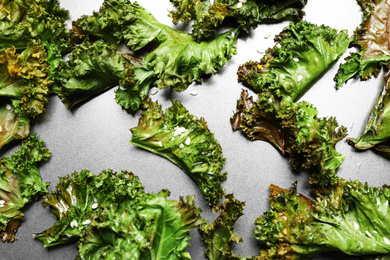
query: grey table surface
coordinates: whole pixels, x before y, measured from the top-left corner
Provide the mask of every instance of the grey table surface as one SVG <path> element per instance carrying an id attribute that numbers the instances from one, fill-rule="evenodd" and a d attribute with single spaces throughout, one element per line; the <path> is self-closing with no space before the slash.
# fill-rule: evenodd
<path id="1" fill-rule="evenodd" d="M 222 146 L 224 156 L 227 160 L 224 170 L 228 172 L 228 179 L 222 184 L 228 193 L 233 192 L 236 198 L 246 202 L 244 214 L 235 224 L 236 232 L 244 239 L 243 243 L 234 246 L 234 251 L 242 256 L 257 255 L 259 247 L 253 236 L 254 220 L 269 209 L 268 192 L 270 183 L 288 189 L 294 181 L 298 181 L 298 192 L 310 196 L 310 189 L 307 172 L 294 173 L 287 160 L 269 143 L 258 141 L 252 142 L 238 132 L 232 132 L 229 120 L 235 110 L 236 102 L 244 86 L 238 83 L 236 73 L 238 66 L 250 60 L 260 60 L 265 49 L 274 45 L 273 36 L 281 31 L 289 22 L 283 22 L 278 24 L 260 26 L 245 37 L 239 38 L 237 46 L 237 55 L 233 56 L 229 63 L 215 75 L 205 80 L 200 84 L 192 84 L 186 91 L 179 93 L 166 89 L 152 96 L 152 100 L 158 100 L 164 109 L 170 107 L 170 100 L 180 100 L 189 111 L 196 116 L 205 118 L 210 129 Z M 132 116 L 114 102 L 114 88 L 71 110 L 67 110 L 57 96 L 52 96 L 44 114 L 32 128 L 45 143 L 52 153 L 51 159 L 39 167 L 43 180 L 51 182 L 49 189 L 53 190 L 60 177 L 86 168 L 98 175 L 103 169 L 128 170 L 138 175 L 147 192 L 157 192 L 164 188 L 171 191 L 170 199 L 177 199 L 181 196 L 194 195 L 197 205 L 203 209 L 202 216 L 211 221 L 216 217 L 205 203 L 196 185 L 176 166 L 166 159 L 137 148 L 128 143 L 131 138 L 130 129 L 138 124 L 139 112 Z M 302 99 L 311 102 L 318 110 L 321 117 L 335 116 L 340 125 L 347 126 L 350 138 L 360 135 L 373 105 L 382 88 L 383 81 L 381 77 L 367 81 L 351 80 L 341 90 L 335 90 L 333 78 L 342 59 L 322 77 Z M 48 228 L 56 221 L 50 210 L 41 206 L 40 200 L 25 209 L 25 219 L 17 233 L 18 240 L 11 244 L 0 243 L 0 260 L 43 259 L 74 259 L 77 254 L 77 250 L 74 244 L 48 249 L 43 248 L 42 243 L 31 238 L 33 234 Z M 386 183 L 390 184 L 389 168 L 390 161 L 382 156 L 371 151 L 358 152 L 346 143 L 344 138 L 337 146 L 338 151 L 347 156 L 340 168 L 339 176 L 346 179 L 356 179 L 374 186 L 381 186 Z M 362 13 L 355 0 L 309 0 L 304 10 L 306 14 L 304 19 L 313 23 L 327 25 L 337 29 L 346 29 L 351 35 L 362 19 Z M 71 21 L 100 8 L 102 0 L 60 0 L 61 6 L 70 11 Z M 160 22 L 173 26 L 167 13 L 174 8 L 168 0 L 139 0 L 138 2 L 155 16 Z M 187 248 L 193 259 L 205 259 L 203 255 L 204 245 L 197 230 L 192 230 L 191 246 Z M 320 256 L 316 259 L 345 259 L 345 256 Z M 17 147 L 11 147 L 2 156 L 9 156 Z M 196 91 L 198 95 L 191 95 L 191 91 Z"/>

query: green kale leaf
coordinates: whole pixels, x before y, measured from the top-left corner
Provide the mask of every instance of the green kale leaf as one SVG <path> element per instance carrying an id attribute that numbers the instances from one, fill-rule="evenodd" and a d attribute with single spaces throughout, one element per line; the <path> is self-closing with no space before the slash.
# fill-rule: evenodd
<path id="1" fill-rule="evenodd" d="M 34 238 L 41 240 L 45 247 L 49 247 L 78 240 L 82 235 L 83 231 L 91 228 L 89 224 L 83 225 L 86 221 L 90 220 L 91 214 L 98 209 L 99 205 L 105 204 L 110 205 L 116 203 L 120 205 L 124 200 L 133 200 L 144 195 L 143 187 L 136 176 L 129 172 L 115 173 L 110 170 L 104 171 L 98 176 L 87 170 L 82 171 L 73 173 L 72 176 L 62 177 L 56 187 L 56 190 L 50 194 L 44 196 L 43 206 L 48 206 L 52 208 L 54 215 L 60 220 L 50 228 L 38 234 L 34 234 Z"/>
<path id="2" fill-rule="evenodd" d="M 167 200 L 170 191 L 164 190 L 157 194 L 144 192 L 143 187 L 136 176 L 129 172 L 116 173 L 111 170 L 104 171 L 98 176 L 94 176 L 91 172 L 84 170 L 65 177 L 61 178 L 56 191 L 49 195 L 45 196 L 44 206 L 50 206 L 53 210 L 54 215 L 59 219 L 52 227 L 34 237 L 42 241 L 45 247 L 52 246 L 72 241 L 78 241 L 79 254 L 76 259 L 191 259 L 185 249 L 189 244 L 189 230 L 205 222 L 199 215 L 201 210 L 195 207 L 193 197 L 188 197 L 186 202 L 181 197 L 179 201 Z"/>
<path id="3" fill-rule="evenodd" d="M 227 18 L 232 18 L 237 22 L 239 27 L 248 32 L 251 28 L 255 29 L 260 24 L 283 21 L 288 19 L 299 20 L 303 17 L 304 13 L 302 9 L 308 1 L 304 0 L 252 1 L 247 1 L 231 0 L 216 0 L 212 3 L 208 0 L 170 0 L 177 10 L 171 11 L 169 15 L 173 20 L 174 25 L 180 22 L 184 22 L 187 26 L 190 20 L 194 20 L 192 27 L 192 36 L 198 41 L 209 39 L 217 34 L 219 28 Z"/>
<path id="4" fill-rule="evenodd" d="M 195 116 L 191 115 L 179 101 L 172 101 L 172 106 L 163 113 L 161 106 L 156 103 L 152 103 L 148 109 L 142 113 L 142 115 L 137 126 L 131 129 L 132 135 L 131 143 L 139 147 L 164 157 L 168 159 L 180 167 L 200 188 L 206 200 L 209 205 L 214 205 L 222 198 L 223 192 L 221 182 L 226 179 L 226 173 L 221 172 L 226 160 L 222 155 L 222 150 L 220 145 L 208 128 L 204 118 L 199 119 Z"/>
<path id="5" fill-rule="evenodd" d="M 14 108 L 11 103 L 7 103 L 8 101 L 0 99 L 4 105 L 0 106 L 0 149 L 5 145 L 15 140 L 20 140 L 24 139 L 29 135 L 30 131 L 30 119 L 27 117 L 15 112 Z"/>
<path id="6" fill-rule="evenodd" d="M 143 68 L 139 67 L 134 67 L 134 71 L 135 75 L 133 78 L 128 78 L 128 81 L 120 81 L 120 86 L 115 92 L 116 96 L 115 98 L 116 102 L 126 109 L 131 109 L 134 111 L 138 109 L 142 104 L 146 104 L 149 89 L 154 80 L 155 80 L 153 71 L 149 71 Z M 131 84 L 128 83 L 131 82 Z"/>
<path id="7" fill-rule="evenodd" d="M 233 130 L 240 130 L 252 140 L 260 140 L 267 141 L 274 145 L 284 155 L 288 156 L 293 169 L 305 168 L 312 170 L 311 178 L 310 182 L 322 186 L 337 183 L 338 179 L 337 174 L 338 169 L 345 157 L 335 150 L 335 144 L 346 136 L 347 131 L 345 127 L 339 126 L 335 118 L 319 118 L 317 109 L 307 102 L 294 102 L 288 99 L 280 102 L 271 95 L 264 93 L 258 96 L 258 100 L 254 101 L 252 96 L 249 96 L 247 91 L 243 90 L 241 98 L 237 103 L 237 111 L 231 119 Z"/>
<path id="8" fill-rule="evenodd" d="M 0 132 L 0 149 L 5 144 L 17 139 L 22 139 L 28 136 L 30 121 L 43 112 L 48 101 L 49 93 L 53 81 L 56 77 L 59 65 L 63 62 L 62 56 L 71 49 L 70 33 L 65 27 L 65 21 L 68 17 L 68 12 L 60 8 L 57 0 L 26 0 L 14 1 L 4 0 L 0 5 L 0 75 L 2 79 L 0 83 L 0 96 L 2 103 L 0 122 L 2 128 Z M 4 109 L 5 103 L 9 109 L 11 113 Z"/>
<path id="9" fill-rule="evenodd" d="M 334 79 L 338 88 L 349 79 L 357 75 L 364 80 L 368 79 L 374 75 L 376 77 L 379 73 L 382 66 L 390 63 L 390 57 L 388 27 L 389 12 L 390 7 L 386 1 L 359 0 L 357 1 L 363 10 L 364 18 L 362 23 L 355 31 L 355 39 L 353 44 L 360 49 L 360 51 L 352 54 L 346 58 L 346 62 L 340 65 L 340 67 Z"/>
<path id="10" fill-rule="evenodd" d="M 365 127 L 363 131 L 359 137 L 347 139 L 348 143 L 352 145 L 357 149 L 361 150 L 365 150 L 373 148 L 377 150 L 386 154 L 390 154 L 390 126 L 388 120 L 390 120 L 390 91 L 389 87 L 390 81 L 390 73 L 387 67 L 387 72 L 385 76 L 385 84 L 371 112 Z"/>
<path id="11" fill-rule="evenodd" d="M 236 45 L 238 34 L 238 30 L 234 29 L 217 36 L 209 41 L 196 42 L 191 35 L 160 23 L 149 13 L 137 3 L 132 3 L 128 0 L 105 0 L 99 12 L 95 12 L 90 16 L 84 16 L 73 23 L 79 32 L 87 34 L 91 37 L 101 38 L 109 42 L 117 44 L 124 42 L 131 50 L 139 53 L 150 50 L 149 54 L 143 56 L 141 64 L 144 69 L 155 75 L 150 75 L 150 82 L 159 88 L 164 88 L 171 87 L 177 91 L 184 91 L 193 81 L 200 82 L 203 75 L 214 74 L 227 63 L 231 56 L 236 53 Z"/>
<path id="12" fill-rule="evenodd" d="M 125 259 L 191 259 L 190 254 L 184 250 L 189 244 L 188 240 L 190 239 L 188 232 L 197 226 L 203 223 L 203 219 L 199 217 L 200 209 L 195 207 L 194 202 L 192 197 L 188 197 L 186 203 L 182 198 L 178 201 L 167 200 L 168 191 L 163 191 L 157 194 L 146 194 L 143 199 L 136 205 L 125 206 L 126 202 L 113 210 L 111 205 L 107 205 L 100 214 L 93 214 L 92 228 L 85 236 L 80 239 L 78 246 L 80 252 L 79 259 L 116 259 L 120 258 Z"/>
<path id="13" fill-rule="evenodd" d="M 69 57 L 69 60 L 62 64 L 60 71 L 62 76 L 57 86 L 53 88 L 52 92 L 58 94 L 62 101 L 68 109 L 80 102 L 109 88 L 119 84 L 123 89 L 119 91 L 126 92 L 126 100 L 130 104 L 126 107 L 136 111 L 147 95 L 149 85 L 143 85 L 137 84 L 137 79 L 131 59 L 124 54 L 118 53 L 117 49 L 101 40 L 92 43 L 86 41 L 74 48 L 72 53 Z"/>
<path id="14" fill-rule="evenodd" d="M 349 181 L 341 180 L 338 184 L 323 190 L 315 191 L 316 198 L 315 202 L 297 193 L 295 185 L 290 191 L 271 185 L 270 195 L 271 209 L 256 220 L 254 234 L 256 239 L 267 248 L 260 252 L 263 259 L 309 259 L 324 252 L 342 252 L 349 255 L 363 255 L 386 254 L 390 253 L 389 224 L 389 211 L 390 189 L 386 185 L 380 188 L 370 187 L 357 181 Z"/>
<path id="15" fill-rule="evenodd" d="M 44 107 L 48 102 L 49 89 L 52 83 L 48 75 L 49 69 L 49 65 L 47 62 L 47 56 L 43 46 L 38 44 L 29 46 L 21 53 L 17 53 L 15 48 L 9 48 L 0 50 L 0 73 L 2 80 L 0 83 L 0 97 L 8 97 L 14 103 L 15 107 L 19 108 L 17 112 L 22 112 L 32 118 L 40 114 L 44 111 Z"/>
<path id="16" fill-rule="evenodd" d="M 213 208 L 213 212 L 219 212 L 219 215 L 214 222 L 210 224 L 207 222 L 199 226 L 199 230 L 202 236 L 203 241 L 207 244 L 207 248 L 205 251 L 205 255 L 208 259 L 219 260 L 227 259 L 228 260 L 243 259 L 235 255 L 231 248 L 233 244 L 237 244 L 243 241 L 234 231 L 234 225 L 236 221 L 243 213 L 245 202 L 241 202 L 234 198 L 233 194 L 227 194 L 223 203 Z"/>
<path id="17" fill-rule="evenodd" d="M 0 48 L 8 48 L 13 47 L 19 50 L 27 48 L 32 41 L 37 41 L 44 45 L 47 55 L 48 62 L 51 66 L 50 75 L 52 79 L 58 76 L 56 73 L 58 67 L 62 62 L 62 57 L 65 53 L 69 52 L 72 47 L 70 32 L 66 28 L 65 20 L 69 18 L 68 11 L 60 8 L 57 0 L 31 0 L 11 1 L 7 0 L 2 2 L 0 9 L 0 28 L 2 29 L 0 35 Z"/>
<path id="18" fill-rule="evenodd" d="M 39 44 L 32 44 L 27 47 L 20 53 L 13 47 L 4 49 L 0 49 L 0 75 L 2 80 L 0 82 L 0 98 L 1 102 L 0 115 L 0 124 L 1 128 L 0 135 L 0 148 L 14 140 L 24 139 L 28 136 L 30 127 L 30 121 L 44 111 L 49 97 L 49 92 L 52 82 L 49 78 L 49 65 L 47 61 L 47 56 L 44 47 Z"/>
<path id="19" fill-rule="evenodd" d="M 331 67 L 344 53 L 347 49 L 351 41 L 346 30 L 338 31 L 327 26 L 322 25 L 318 26 L 305 21 L 296 23 L 292 23 L 279 34 L 275 38 L 276 45 L 272 49 L 268 49 L 260 62 L 255 62 L 251 61 L 239 67 L 238 72 L 238 80 L 242 82 L 257 92 L 271 92 L 278 97 L 289 97 L 295 102 L 306 93 L 318 79 L 328 71 Z"/>
<path id="20" fill-rule="evenodd" d="M 15 234 L 23 219 L 24 215 L 22 211 L 23 207 L 48 192 L 47 189 L 48 183 L 42 182 L 40 174 L 38 170 L 38 162 L 45 161 L 51 156 L 49 150 L 43 146 L 43 142 L 38 139 L 34 133 L 26 139 L 22 143 L 21 149 L 16 151 L 9 157 L 5 157 L 0 160 L 0 236 L 3 242 L 12 242 L 16 239 Z"/>

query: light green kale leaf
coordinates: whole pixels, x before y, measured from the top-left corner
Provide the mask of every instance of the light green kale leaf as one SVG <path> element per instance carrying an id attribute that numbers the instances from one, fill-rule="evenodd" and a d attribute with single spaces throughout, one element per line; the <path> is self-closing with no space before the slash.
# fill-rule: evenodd
<path id="1" fill-rule="evenodd" d="M 0 100 L 2 105 L 0 107 L 0 149 L 6 144 L 16 140 L 20 140 L 25 138 L 29 135 L 30 127 L 30 121 L 44 112 L 46 104 L 48 103 L 50 89 L 52 82 L 49 78 L 49 71 L 50 67 L 47 61 L 47 56 L 43 45 L 32 43 L 20 53 L 13 47 L 4 49 L 0 49 L 0 74 L 1 78 L 0 85 Z"/>
<path id="2" fill-rule="evenodd" d="M 142 115 L 137 126 L 131 129 L 132 135 L 132 139 L 130 143 L 164 157 L 168 159 L 180 167 L 200 188 L 206 200 L 209 205 L 214 205 L 222 198 L 223 192 L 221 182 L 226 179 L 226 173 L 221 173 L 226 159 L 222 155 L 222 150 L 220 145 L 208 128 L 204 118 L 199 119 L 195 116 L 191 115 L 179 101 L 172 101 L 172 107 L 168 108 L 164 113 L 161 108 L 157 103 L 152 103 L 148 109 L 142 113 Z"/>
<path id="3" fill-rule="evenodd" d="M 151 84 L 159 88 L 164 88 L 171 87 L 177 91 L 184 91 L 193 82 L 200 82 L 203 75 L 214 74 L 228 62 L 232 55 L 236 54 L 236 45 L 238 34 L 238 30 L 234 29 L 217 36 L 209 41 L 196 42 L 191 35 L 160 23 L 149 13 L 137 3 L 132 3 L 128 0 L 105 0 L 99 12 L 95 12 L 90 16 L 85 16 L 74 22 L 74 26 L 82 33 L 87 34 L 91 37 L 101 38 L 109 42 L 117 44 L 124 42 L 132 51 L 139 52 L 150 51 L 150 53 L 145 55 L 141 55 L 142 60 L 141 64 L 145 70 L 155 73 Z"/>
<path id="4" fill-rule="evenodd" d="M 351 41 L 346 30 L 337 31 L 337 30 L 324 25 L 318 26 L 305 21 L 296 23 L 292 23 L 279 34 L 275 38 L 276 46 L 267 50 L 265 55 L 260 62 L 256 62 L 250 61 L 239 67 L 238 72 L 238 80 L 259 93 L 271 91 L 276 96 L 280 98 L 289 97 L 295 102 L 307 92 L 318 79 L 322 77 L 346 51 Z"/>

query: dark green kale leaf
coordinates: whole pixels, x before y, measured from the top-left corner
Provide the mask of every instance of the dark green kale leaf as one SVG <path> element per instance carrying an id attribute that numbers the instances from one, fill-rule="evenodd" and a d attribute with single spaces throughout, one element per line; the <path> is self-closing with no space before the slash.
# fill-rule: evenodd
<path id="1" fill-rule="evenodd" d="M 306 4 L 307 0 L 283 0 L 271 1 L 267 0 L 259 1 L 220 0 L 215 0 L 212 4 L 209 0 L 170 0 L 177 10 L 171 11 L 169 15 L 173 20 L 174 25 L 183 22 L 187 25 L 191 20 L 195 20 L 192 26 L 192 36 L 198 41 L 209 39 L 217 35 L 218 29 L 227 18 L 233 18 L 244 31 L 249 32 L 250 29 L 254 29 L 260 24 L 283 21 L 284 20 L 299 20 L 303 17 L 304 13 L 302 9 Z"/>
<path id="2" fill-rule="evenodd" d="M 129 172 L 115 173 L 111 170 L 103 171 L 99 176 L 95 176 L 90 172 L 85 170 L 60 179 L 57 190 L 45 197 L 44 206 L 50 206 L 59 221 L 50 228 L 34 237 L 42 241 L 46 247 L 73 241 L 78 241 L 79 254 L 76 259 L 190 259 L 189 253 L 184 250 L 189 244 L 189 230 L 205 222 L 200 216 L 200 209 L 195 207 L 193 197 L 187 197 L 187 201 L 181 198 L 177 201 L 167 199 L 170 191 L 164 190 L 157 194 L 144 192 L 143 187 L 136 176 Z"/>
<path id="3" fill-rule="evenodd" d="M 84 236 L 79 240 L 78 247 L 80 252 L 79 259 L 179 259 L 191 259 L 190 254 L 184 250 L 189 244 L 189 231 L 200 224 L 205 223 L 203 219 L 199 217 L 200 209 L 195 207 L 193 197 L 187 197 L 187 202 L 181 198 L 179 201 L 167 200 L 169 192 L 165 190 L 157 194 L 147 194 L 135 205 L 131 201 L 128 206 L 126 200 L 116 208 L 109 205 L 102 206 L 102 212 L 92 214 L 92 229 Z"/>
<path id="4" fill-rule="evenodd" d="M 142 72 L 135 72 L 131 59 L 124 54 L 119 53 L 116 48 L 108 44 L 101 40 L 91 43 L 86 41 L 74 48 L 72 53 L 69 57 L 69 60 L 62 64 L 60 71 L 62 76 L 57 85 L 52 91 L 59 95 L 66 107 L 70 108 L 76 104 L 111 87 L 119 85 L 123 88 L 118 90 L 121 95 L 126 95 L 126 100 L 129 104 L 124 106 L 136 111 L 147 95 L 149 88 L 149 84 L 137 84 L 138 77 L 142 77 Z"/>
<path id="5" fill-rule="evenodd" d="M 45 247 L 49 247 L 78 240 L 82 234 L 90 229 L 91 214 L 95 211 L 100 210 L 100 206 L 103 204 L 111 205 L 116 204 L 120 205 L 124 201 L 129 200 L 133 203 L 137 202 L 144 194 L 143 187 L 136 176 L 129 172 L 115 173 L 111 170 L 103 171 L 99 176 L 95 176 L 92 172 L 85 170 L 83 171 L 74 173 L 70 176 L 62 177 L 56 187 L 56 190 L 50 194 L 44 196 L 43 206 L 48 206 L 52 208 L 54 214 L 59 220 L 50 228 L 38 234 L 34 234 L 34 238 L 41 240 Z"/>
<path id="6" fill-rule="evenodd" d="M 48 192 L 47 187 L 49 183 L 42 182 L 40 174 L 38 170 L 38 163 L 42 161 L 46 161 L 50 155 L 49 150 L 43 146 L 43 142 L 38 139 L 34 133 L 22 142 L 21 149 L 14 152 L 10 157 L 6 157 L 0 160 L 0 236 L 3 242 L 12 242 L 16 239 L 15 234 L 23 219 L 24 215 L 22 211 L 23 207 Z"/>
<path id="7" fill-rule="evenodd" d="M 137 126 L 131 129 L 132 135 L 131 143 L 139 147 L 164 157 L 168 159 L 180 167 L 200 188 L 206 200 L 209 205 L 214 205 L 222 198 L 223 192 L 221 182 L 226 179 L 226 172 L 221 172 L 226 159 L 222 155 L 222 150 L 220 145 L 208 128 L 204 118 L 199 119 L 195 116 L 191 115 L 179 101 L 172 101 L 172 106 L 163 113 L 161 106 L 156 103 L 152 103 L 148 109 L 142 113 L 142 115 Z"/>
<path id="8" fill-rule="evenodd" d="M 350 181 L 340 180 L 339 183 L 326 189 L 316 191 L 316 200 L 313 201 L 306 197 L 297 193 L 295 185 L 292 189 L 287 190 L 271 185 L 271 191 L 270 195 L 271 209 L 256 220 L 254 234 L 256 239 L 267 248 L 260 252 L 262 259 L 310 259 L 324 252 L 342 252 L 349 255 L 363 255 L 386 254 L 390 253 L 389 224 L 389 211 L 390 189 L 386 186 L 379 188 L 369 186 L 358 181 Z"/>
<path id="9" fill-rule="evenodd" d="M 214 74 L 227 63 L 231 56 L 236 53 L 236 43 L 238 34 L 238 30 L 234 29 L 217 36 L 209 41 L 196 42 L 191 35 L 160 23 L 149 13 L 137 3 L 132 3 L 128 0 L 106 0 L 98 12 L 94 12 L 92 16 L 84 16 L 73 23 L 79 32 L 87 34 L 91 37 L 101 38 L 109 42 L 117 44 L 124 42 L 132 51 L 140 51 L 150 50 L 150 53 L 143 57 L 141 64 L 145 70 L 149 71 L 154 73 L 152 83 L 159 88 L 164 88 L 171 87 L 177 91 L 184 91 L 193 81 L 200 82 L 203 75 Z"/>
<path id="10" fill-rule="evenodd" d="M 334 79 L 338 88 L 349 79 L 357 75 L 364 80 L 368 79 L 373 76 L 377 77 L 382 67 L 383 66 L 390 63 L 390 53 L 389 44 L 388 23 L 390 7 L 387 2 L 387 1 L 357 0 L 363 11 L 364 17 L 362 24 L 355 30 L 355 36 L 354 45 L 358 47 L 360 51 L 352 54 L 346 58 L 346 62 L 340 65 L 340 67 Z"/>
<path id="11" fill-rule="evenodd" d="M 208 259 L 219 260 L 225 260 L 243 259 L 235 255 L 231 248 L 233 244 L 237 244 L 243 241 L 234 231 L 234 225 L 236 221 L 243 213 L 245 202 L 241 202 L 234 198 L 232 194 L 227 194 L 223 203 L 213 208 L 213 212 L 219 212 L 219 215 L 214 222 L 210 224 L 207 222 L 199 226 L 199 230 L 202 236 L 203 241 L 207 244 L 207 248 L 205 251 L 205 255 Z"/>
<path id="12" fill-rule="evenodd" d="M 254 101 L 247 91 L 243 90 L 241 97 L 237 104 L 237 111 L 231 119 L 233 130 L 240 130 L 252 140 L 261 140 L 269 142 L 279 149 L 282 154 L 288 156 L 291 164 L 294 169 L 304 168 L 312 170 L 310 182 L 324 186 L 338 182 L 337 172 L 340 165 L 343 161 L 345 157 L 335 150 L 335 144 L 346 136 L 347 131 L 345 127 L 339 126 L 335 118 L 319 118 L 317 109 L 307 102 L 293 102 L 287 98 L 282 102 L 280 102 L 272 96 L 264 93 L 258 96 L 258 100 Z"/>
<path id="13" fill-rule="evenodd" d="M 134 67 L 134 71 L 135 75 L 133 78 L 129 78 L 125 81 L 122 80 L 120 83 L 120 87 L 115 91 L 116 96 L 115 98 L 116 102 L 126 109 L 131 109 L 134 111 L 138 109 L 142 104 L 146 104 L 149 89 L 154 80 L 155 80 L 153 71 L 149 71 L 143 68 L 139 67 Z M 136 82 L 135 84 L 132 82 Z"/>
<path id="14" fill-rule="evenodd" d="M 347 49 L 351 41 L 346 30 L 338 31 L 327 26 L 322 25 L 318 26 L 305 21 L 296 23 L 292 23 L 279 34 L 275 38 L 276 45 L 272 49 L 268 49 L 260 62 L 255 62 L 251 61 L 239 67 L 238 72 L 238 80 L 250 87 L 257 92 L 271 92 L 281 99 L 285 97 L 289 97 L 295 102 L 306 93 L 318 79 L 322 77 L 331 67 L 344 53 Z"/>
<path id="15" fill-rule="evenodd" d="M 389 87 L 390 81 L 390 75 L 389 68 L 386 68 L 385 83 L 383 89 L 380 94 L 371 112 L 365 127 L 363 131 L 359 137 L 347 139 L 348 143 L 352 145 L 357 149 L 361 150 L 365 150 L 373 148 L 377 150 L 386 154 L 390 154 L 390 125 L 388 121 L 390 118 L 390 91 Z"/>

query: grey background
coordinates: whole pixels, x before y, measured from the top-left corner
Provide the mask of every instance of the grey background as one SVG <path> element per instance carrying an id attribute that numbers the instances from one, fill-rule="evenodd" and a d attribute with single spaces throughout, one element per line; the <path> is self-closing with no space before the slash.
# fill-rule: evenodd
<path id="1" fill-rule="evenodd" d="M 273 184 L 288 189 L 294 181 L 298 180 L 298 191 L 310 197 L 307 172 L 296 173 L 292 171 L 288 162 L 273 146 L 265 142 L 252 142 L 238 132 L 233 133 L 229 120 L 235 110 L 236 102 L 243 86 L 237 82 L 236 72 L 239 65 L 250 60 L 260 60 L 262 51 L 274 45 L 273 36 L 281 31 L 289 22 L 273 25 L 262 25 L 248 35 L 240 38 L 237 45 L 237 53 L 226 66 L 215 75 L 199 84 L 193 84 L 185 91 L 180 93 L 174 92 L 169 89 L 161 90 L 151 98 L 162 104 L 164 109 L 170 107 L 170 100 L 181 100 L 185 107 L 194 115 L 205 118 L 209 127 L 221 145 L 227 161 L 224 170 L 228 172 L 228 179 L 222 184 L 228 193 L 234 193 L 235 198 L 246 202 L 245 215 L 240 218 L 235 225 L 236 231 L 245 241 L 234 247 L 234 251 L 242 256 L 257 255 L 259 248 L 252 234 L 255 219 L 269 209 L 268 196 L 268 185 Z M 52 153 L 51 159 L 39 167 L 43 180 L 52 182 L 48 189 L 53 190 L 58 181 L 58 177 L 87 168 L 98 175 L 104 169 L 112 169 L 116 171 L 123 169 L 131 171 L 138 175 L 147 192 L 157 192 L 163 189 L 169 189 L 171 193 L 170 199 L 177 199 L 181 196 L 194 195 L 197 205 L 203 209 L 202 216 L 211 221 L 216 217 L 205 203 L 196 185 L 175 165 L 163 158 L 132 146 L 129 142 L 131 135 L 129 129 L 137 125 L 139 117 L 139 112 L 132 116 L 114 102 L 114 88 L 69 111 L 56 96 L 52 96 L 44 114 L 32 128 L 45 143 Z M 347 127 L 351 138 L 360 135 L 370 111 L 383 85 L 382 77 L 365 82 L 352 80 L 340 90 L 336 91 L 332 80 L 338 68 L 339 62 L 302 98 L 318 108 L 320 116 L 335 116 L 339 123 Z M 48 228 L 56 221 L 48 208 L 42 208 L 40 201 L 33 204 L 25 210 L 25 219 L 17 233 L 18 240 L 11 244 L 0 243 L 0 260 L 39 259 L 74 259 L 77 254 L 77 250 L 74 244 L 48 249 L 43 248 L 42 243 L 32 239 L 32 234 Z M 339 171 L 340 177 L 347 179 L 356 179 L 374 186 L 381 186 L 390 183 L 388 172 L 390 161 L 382 156 L 371 151 L 358 152 L 346 143 L 344 138 L 337 146 L 337 150 L 347 156 Z M 348 29 L 350 36 L 362 19 L 362 13 L 355 0 L 309 0 L 305 9 L 306 13 L 305 20 L 314 23 L 327 25 L 339 29 Z M 61 6 L 71 11 L 71 21 L 98 9 L 102 1 L 90 0 L 79 1 L 69 0 L 60 0 Z M 138 0 L 140 4 L 152 13 L 160 22 L 173 26 L 167 13 L 174 8 L 168 0 Z M 204 247 L 197 230 L 192 230 L 192 244 L 188 249 L 194 259 L 204 259 L 203 252 Z M 9 156 L 17 147 L 9 147 L 0 157 Z M 319 259 L 345 259 L 345 256 L 330 255 Z M 199 93 L 195 96 L 191 95 L 192 90 Z"/>

